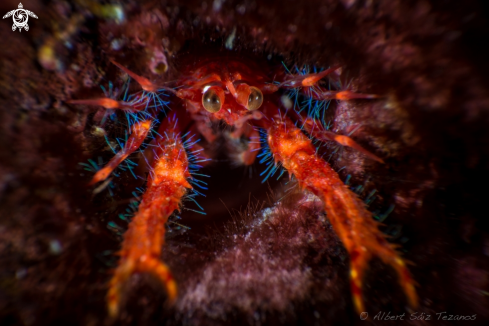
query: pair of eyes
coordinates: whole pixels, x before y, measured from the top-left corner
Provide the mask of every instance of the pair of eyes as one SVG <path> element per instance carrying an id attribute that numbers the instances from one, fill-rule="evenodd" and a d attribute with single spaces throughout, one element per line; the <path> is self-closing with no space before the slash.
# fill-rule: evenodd
<path id="1" fill-rule="evenodd" d="M 214 113 L 218 112 L 222 107 L 223 103 L 222 103 L 221 99 L 215 90 L 211 88 L 204 92 L 202 99 L 202 103 L 204 108 L 209 112 Z M 251 86 L 246 108 L 250 111 L 254 111 L 261 107 L 263 100 L 263 94 L 258 88 Z"/>

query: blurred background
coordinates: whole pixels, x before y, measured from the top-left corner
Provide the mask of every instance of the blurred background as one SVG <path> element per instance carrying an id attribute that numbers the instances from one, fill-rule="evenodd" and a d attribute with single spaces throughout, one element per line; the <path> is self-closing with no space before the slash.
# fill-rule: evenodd
<path id="1" fill-rule="evenodd" d="M 455 322 L 479 326 L 489 322 L 489 239 L 487 195 L 489 160 L 488 6 L 481 1 L 371 1 L 367 0 L 279 1 L 31 1 L 21 4 L 39 18 L 28 17 L 29 30 L 12 31 L 13 17 L 5 17 L 0 23 L 0 244 L 0 325 L 103 325 L 107 324 L 162 325 L 263 325 L 390 324 L 394 321 L 373 319 L 378 313 L 405 314 L 403 324 L 452 324 L 448 316 L 476 316 L 475 320 Z M 382 96 L 377 100 L 333 101 L 327 114 L 334 132 L 348 132 L 353 125 L 362 127 L 351 137 L 386 160 L 384 165 L 373 163 L 354 151 L 327 144 L 319 151 L 338 173 L 365 200 L 376 217 L 384 222 L 382 228 L 410 263 L 421 305 L 410 311 L 393 271 L 374 258 L 366 276 L 364 299 L 371 319 L 363 321 L 353 308 L 348 277 L 348 256 L 321 210 L 315 206 L 298 208 L 306 196 L 287 177 L 262 184 L 259 174 L 266 168 L 258 163 L 249 168 L 234 165 L 223 142 L 207 149 L 217 159 L 203 170 L 211 176 L 206 197 L 198 200 L 208 214 L 204 216 L 184 210 L 170 225 L 163 257 L 174 273 L 181 292 L 175 305 L 165 305 L 165 291 L 146 275 L 137 275 L 129 280 L 121 315 L 117 321 L 107 318 L 105 296 L 118 249 L 144 182 L 144 168 L 120 169 L 110 184 L 103 188 L 86 187 L 94 171 L 114 156 L 107 142 L 123 139 L 126 128 L 119 114 L 101 127 L 97 107 L 68 105 L 66 100 L 102 97 L 104 90 L 124 88 L 124 76 L 109 61 L 115 60 L 150 80 L 163 83 L 178 80 L 183 64 L 229 52 L 244 61 L 256 61 L 271 80 L 286 69 L 323 69 L 337 63 L 342 67 L 340 80 L 332 81 L 333 87 Z M 286 193 L 281 212 L 274 220 L 263 224 L 265 208 L 273 209 Z M 19 2 L 7 0 L 0 2 L 1 16 L 18 8 Z"/>

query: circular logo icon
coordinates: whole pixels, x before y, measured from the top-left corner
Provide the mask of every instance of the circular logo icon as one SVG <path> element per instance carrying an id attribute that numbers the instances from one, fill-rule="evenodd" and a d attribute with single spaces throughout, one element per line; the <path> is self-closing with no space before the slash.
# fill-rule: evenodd
<path id="1" fill-rule="evenodd" d="M 362 320 L 366 320 L 368 317 L 368 313 L 366 312 L 362 312 L 360 315 L 360 319 Z"/>

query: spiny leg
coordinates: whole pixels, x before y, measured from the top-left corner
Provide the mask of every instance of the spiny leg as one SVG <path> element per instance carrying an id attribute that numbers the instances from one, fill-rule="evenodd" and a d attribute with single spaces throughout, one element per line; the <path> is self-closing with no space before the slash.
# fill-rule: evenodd
<path id="1" fill-rule="evenodd" d="M 381 97 L 379 95 L 358 93 L 348 90 L 335 91 L 325 90 L 321 88 L 316 86 L 316 91 L 312 93 L 312 97 L 317 100 L 334 100 L 332 99 L 341 100 L 364 99 L 376 99 Z"/>
<path id="2" fill-rule="evenodd" d="M 288 75 L 287 80 L 280 85 L 283 89 L 284 88 L 310 87 L 315 85 L 323 78 L 340 68 L 340 66 L 334 66 L 330 68 L 325 70 L 318 73 L 313 73 L 301 75 L 302 74 L 294 75 Z"/>
<path id="3" fill-rule="evenodd" d="M 90 185 L 97 183 L 106 179 L 118 165 L 124 161 L 128 156 L 139 148 L 144 140 L 147 136 L 150 130 L 152 125 L 151 120 L 146 120 L 134 124 L 131 128 L 132 132 L 127 141 L 123 149 L 122 149 L 110 160 L 108 164 L 98 171 L 97 172 L 92 179 L 89 184 Z"/>
<path id="4" fill-rule="evenodd" d="M 370 212 L 366 209 L 364 204 L 341 180 L 336 172 L 322 159 L 318 157 L 310 139 L 303 134 L 290 120 L 277 117 L 268 129 L 268 142 L 276 161 L 280 161 L 290 174 L 294 174 L 302 187 L 311 191 L 323 199 L 327 215 L 335 231 L 343 243 L 350 255 L 351 270 L 350 274 L 352 294 L 355 307 L 358 312 L 364 311 L 364 306 L 362 298 L 362 280 L 367 263 L 371 256 L 375 255 L 379 257 L 387 264 L 393 267 L 399 276 L 399 282 L 405 293 L 411 306 L 416 307 L 418 302 L 413 280 L 404 262 L 396 251 L 393 245 L 386 241 L 385 237 L 378 229 L 378 223 L 373 220 Z"/>
<path id="5" fill-rule="evenodd" d="M 136 111 L 139 109 L 131 104 L 133 103 L 131 103 L 122 101 L 118 101 L 110 98 L 104 97 L 106 98 L 90 99 L 74 100 L 70 100 L 66 101 L 66 103 L 73 104 L 90 105 L 101 106 L 108 110 L 111 109 L 120 109 L 132 111 Z"/>
<path id="6" fill-rule="evenodd" d="M 144 77 L 138 75 L 126 68 L 120 64 L 113 60 L 111 60 L 112 63 L 122 70 L 139 83 L 142 89 L 149 92 L 155 92 L 157 91 L 157 87 L 148 79 Z"/>
<path id="7" fill-rule="evenodd" d="M 139 206 L 139 210 L 130 223 L 128 231 L 125 233 L 118 266 L 110 282 L 107 298 L 109 314 L 114 317 L 118 314 L 121 298 L 123 285 L 132 274 L 139 272 L 150 273 L 162 282 L 165 287 L 170 301 L 175 300 L 177 293 L 177 286 L 166 264 L 160 261 L 161 250 L 164 243 L 165 225 L 170 215 L 179 208 L 182 198 L 191 186 L 186 179 L 190 177 L 187 156 L 182 143 L 175 129 L 170 128 L 159 140 L 155 149 L 155 159 L 152 171 L 148 180 L 146 191 Z"/>
<path id="8" fill-rule="evenodd" d="M 358 93 L 348 90 L 331 91 L 318 86 L 318 82 L 322 79 L 340 68 L 340 66 L 334 66 L 318 73 L 291 75 L 287 76 L 287 80 L 280 85 L 283 88 L 302 88 L 304 92 L 310 95 L 314 100 L 334 100 L 332 99 L 341 100 L 364 99 L 375 99 L 381 97 L 374 94 L 366 94 Z"/>
<path id="9" fill-rule="evenodd" d="M 315 138 L 321 141 L 335 141 L 341 145 L 350 147 L 364 154 L 368 157 L 380 163 L 384 163 L 384 161 L 376 155 L 365 149 L 348 136 L 340 135 L 330 131 L 324 129 L 321 123 L 318 123 L 311 118 L 307 118 L 303 120 L 303 128 L 310 134 Z"/>
<path id="10" fill-rule="evenodd" d="M 99 122 L 104 121 L 106 117 L 112 114 L 115 109 L 133 113 L 141 111 L 144 111 L 146 104 L 141 101 L 137 103 L 122 101 L 118 101 L 108 97 L 103 98 L 92 99 L 70 100 L 66 101 L 66 103 L 80 105 L 84 105 L 101 106 L 106 110 L 99 110 L 94 117 L 94 121 Z"/>

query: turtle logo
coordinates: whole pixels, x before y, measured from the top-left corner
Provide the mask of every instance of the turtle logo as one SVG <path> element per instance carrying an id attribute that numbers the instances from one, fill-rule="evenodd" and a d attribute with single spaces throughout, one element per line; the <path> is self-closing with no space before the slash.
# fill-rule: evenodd
<path id="1" fill-rule="evenodd" d="M 28 21 L 28 16 L 30 16 L 37 19 L 38 17 L 33 12 L 23 9 L 23 6 L 20 2 L 17 9 L 9 12 L 3 16 L 3 19 L 13 16 L 13 21 L 12 30 L 14 31 L 18 28 L 20 33 L 22 29 L 23 27 L 27 32 L 29 29 L 29 27 L 27 23 Z"/>

